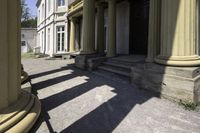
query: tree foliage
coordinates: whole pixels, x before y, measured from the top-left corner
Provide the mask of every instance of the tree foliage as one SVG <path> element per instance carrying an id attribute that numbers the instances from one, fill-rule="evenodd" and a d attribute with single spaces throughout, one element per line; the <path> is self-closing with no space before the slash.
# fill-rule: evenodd
<path id="1" fill-rule="evenodd" d="M 36 28 L 37 26 L 37 18 L 32 18 L 25 21 L 22 21 L 21 23 L 21 27 L 26 28 Z"/>
<path id="2" fill-rule="evenodd" d="M 28 21 L 26 20 L 30 19 L 30 10 L 27 5 L 25 0 L 21 0 L 21 21 Z"/>
<path id="3" fill-rule="evenodd" d="M 26 3 L 26 0 L 21 0 L 21 27 L 24 28 L 36 28 L 37 24 L 37 19 L 32 17 L 30 13 L 30 10 Z"/>

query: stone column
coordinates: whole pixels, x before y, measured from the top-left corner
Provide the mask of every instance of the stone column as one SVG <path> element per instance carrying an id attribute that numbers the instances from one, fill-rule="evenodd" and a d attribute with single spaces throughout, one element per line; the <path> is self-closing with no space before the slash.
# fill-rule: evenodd
<path id="1" fill-rule="evenodd" d="M 83 7 L 83 46 L 82 44 L 81 54 L 88 54 L 95 53 L 95 0 L 84 0 Z"/>
<path id="2" fill-rule="evenodd" d="M 104 10 L 103 3 L 99 1 L 97 4 L 97 49 L 98 53 L 102 54 L 103 52 L 104 54 Z"/>
<path id="3" fill-rule="evenodd" d="M 158 63 L 167 65 L 178 66 L 195 66 L 200 65 L 200 59 L 198 51 L 198 45 L 196 37 L 197 39 L 197 32 L 198 28 L 196 22 L 197 24 L 197 1 L 195 0 L 163 0 L 161 1 L 162 5 L 161 16 L 162 16 L 161 21 L 161 44 L 160 55 L 154 60 Z"/>
<path id="4" fill-rule="evenodd" d="M 20 44 L 21 44 L 20 40 L 21 36 L 20 31 L 20 20 L 21 22 L 20 13 L 21 8 L 19 0 L 0 0 L 0 18 L 4 18 L 0 22 L 0 30 L 1 28 L 0 37 L 0 63 L 1 61 L 0 70 L 0 86 L 1 84 L 0 93 L 0 132 L 20 132 L 18 133 L 27 132 L 32 127 L 38 117 L 40 113 L 40 104 L 37 98 L 31 94 L 27 92 L 21 90 L 21 54 L 20 50 L 21 48 Z"/>
<path id="5" fill-rule="evenodd" d="M 161 15 L 161 0 L 150 0 L 150 4 L 149 19 L 149 27 L 148 44 L 148 53 L 146 61 L 149 62 L 154 62 L 154 58 L 159 54 L 160 36 L 160 31 Z"/>
<path id="6" fill-rule="evenodd" d="M 114 57 L 116 54 L 116 1 L 114 0 L 108 0 L 108 40 L 107 53 L 107 57 Z"/>
<path id="7" fill-rule="evenodd" d="M 70 43 L 69 52 L 74 52 L 75 50 L 75 19 L 73 18 L 71 18 L 70 23 Z"/>

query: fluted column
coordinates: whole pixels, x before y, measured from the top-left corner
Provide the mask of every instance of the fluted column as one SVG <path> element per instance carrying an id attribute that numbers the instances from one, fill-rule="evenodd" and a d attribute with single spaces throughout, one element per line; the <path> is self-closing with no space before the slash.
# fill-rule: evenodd
<path id="1" fill-rule="evenodd" d="M 0 5 L 1 6 L 0 10 L 0 17 L 3 18 L 0 22 L 0 30 L 1 28 L 0 37 L 0 63 L 1 61 L 0 70 L 0 83 L 1 87 L 0 92 L 0 109 L 7 107 L 18 99 L 19 87 L 20 89 L 21 82 L 21 78 L 20 74 L 21 70 L 20 53 L 20 42 L 19 38 L 20 33 L 18 29 L 19 29 L 19 19 L 14 18 L 20 14 L 17 14 L 16 10 L 17 6 L 15 5 L 20 3 L 15 0 L 12 2 L 14 3 L 10 5 L 10 1 L 13 1 L 11 0 L 1 0 Z M 10 13 L 10 8 L 13 8 L 13 12 L 12 9 L 13 14 Z"/>
<path id="2" fill-rule="evenodd" d="M 107 53 L 107 57 L 112 57 L 116 56 L 116 1 L 114 0 L 108 0 L 108 40 Z"/>
<path id="3" fill-rule="evenodd" d="M 0 18 L 2 18 L 0 22 L 0 30 L 1 28 L 0 37 L 0 63 L 1 61 L 0 68 L 0 132 L 15 132 L 19 133 L 28 132 L 35 122 L 38 117 L 40 113 L 40 104 L 37 98 L 31 94 L 27 92 L 21 90 L 21 54 L 20 50 L 21 48 L 20 44 L 21 44 L 20 40 L 21 36 L 20 31 L 20 20 L 21 22 L 20 13 L 20 0 L 0 0 Z"/>
<path id="4" fill-rule="evenodd" d="M 95 0 L 84 0 L 83 7 L 83 43 L 81 51 L 82 54 L 90 54 L 95 52 Z"/>
<path id="5" fill-rule="evenodd" d="M 198 49 L 197 36 L 197 1 L 195 0 L 162 0 L 161 2 L 162 6 L 161 15 L 162 15 L 161 22 L 161 44 L 160 55 L 154 60 L 158 63 L 167 65 L 178 66 L 195 66 L 200 65 L 200 59 L 198 54 Z"/>
<path id="6" fill-rule="evenodd" d="M 148 53 L 146 61 L 149 62 L 154 62 L 154 58 L 159 54 L 160 36 L 160 31 L 161 15 L 161 0 L 150 0 L 150 4 L 149 19 L 149 27 L 148 44 Z"/>
<path id="7" fill-rule="evenodd" d="M 102 54 L 103 52 L 104 54 L 104 8 L 102 2 L 98 2 L 97 5 L 97 49 L 98 53 Z"/>
<path id="8" fill-rule="evenodd" d="M 71 18 L 70 23 L 70 43 L 69 52 L 74 52 L 75 50 L 75 19 L 73 18 Z"/>

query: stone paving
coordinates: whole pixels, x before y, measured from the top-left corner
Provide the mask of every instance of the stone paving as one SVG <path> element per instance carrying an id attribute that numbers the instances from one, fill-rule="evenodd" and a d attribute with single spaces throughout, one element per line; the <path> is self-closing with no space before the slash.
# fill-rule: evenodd
<path id="1" fill-rule="evenodd" d="M 33 92 L 37 94 L 41 101 L 42 105 L 42 113 L 37 123 L 32 130 L 31 133 L 103 133 L 112 133 L 110 132 L 119 133 L 200 133 L 200 112 L 187 111 L 178 105 L 167 100 L 160 98 L 153 93 L 140 89 L 125 82 L 120 82 L 120 80 L 115 80 L 115 77 L 111 78 L 80 70 L 73 66 L 73 60 L 56 60 L 34 59 L 24 59 L 23 62 L 25 70 L 29 73 L 33 87 Z"/>

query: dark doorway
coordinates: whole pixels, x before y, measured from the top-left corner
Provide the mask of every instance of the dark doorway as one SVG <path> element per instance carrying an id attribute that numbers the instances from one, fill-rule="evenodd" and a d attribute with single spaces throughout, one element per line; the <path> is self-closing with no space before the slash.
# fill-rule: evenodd
<path id="1" fill-rule="evenodd" d="M 140 54 L 145 55 L 147 54 L 148 40 L 148 33 L 149 15 L 149 0 L 130 0 L 130 45 L 129 50 L 130 54 Z"/>

